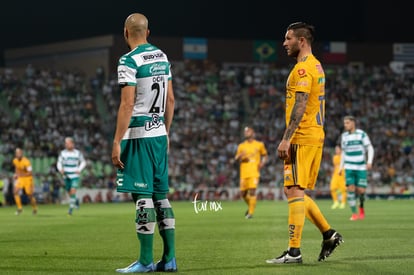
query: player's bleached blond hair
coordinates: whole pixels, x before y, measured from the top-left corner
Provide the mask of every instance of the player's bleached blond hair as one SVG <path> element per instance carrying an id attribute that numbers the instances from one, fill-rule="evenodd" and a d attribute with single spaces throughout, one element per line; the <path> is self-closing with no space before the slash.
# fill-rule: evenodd
<path id="1" fill-rule="evenodd" d="M 344 117 L 344 120 L 350 120 L 355 122 L 356 120 L 356 118 L 355 117 L 351 115 L 348 115 Z"/>

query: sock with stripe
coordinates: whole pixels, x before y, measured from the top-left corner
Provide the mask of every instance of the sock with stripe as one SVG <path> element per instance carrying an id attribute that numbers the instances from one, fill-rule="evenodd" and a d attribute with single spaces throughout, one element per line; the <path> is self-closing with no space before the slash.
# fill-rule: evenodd
<path id="1" fill-rule="evenodd" d="M 355 192 L 348 192 L 347 195 L 347 200 L 353 214 L 356 214 L 357 213 L 356 202 L 356 197 Z"/>
<path id="2" fill-rule="evenodd" d="M 162 259 L 164 262 L 168 262 L 175 257 L 175 219 L 172 207 L 166 195 L 167 194 L 154 194 L 153 198 L 155 203 L 154 203 L 156 211 L 156 217 L 158 225 L 160 235 L 162 239 L 163 243 L 163 252 Z"/>
<path id="3" fill-rule="evenodd" d="M 156 221 L 156 217 L 153 200 L 152 200 L 151 196 L 134 194 L 135 196 L 134 201 L 136 201 L 135 205 L 136 207 L 136 230 L 138 239 L 140 243 L 140 252 L 138 261 L 144 265 L 148 265 L 153 263 L 153 239 Z"/>

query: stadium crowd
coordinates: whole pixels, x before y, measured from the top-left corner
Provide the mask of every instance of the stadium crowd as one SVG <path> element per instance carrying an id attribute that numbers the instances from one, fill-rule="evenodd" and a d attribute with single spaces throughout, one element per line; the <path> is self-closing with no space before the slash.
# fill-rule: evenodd
<path id="1" fill-rule="evenodd" d="M 238 166 L 233 160 L 237 145 L 243 137 L 242 132 L 244 126 L 249 125 L 255 129 L 258 139 L 264 141 L 269 153 L 269 161 L 262 173 L 260 186 L 277 187 L 282 179 L 282 162 L 276 157 L 276 146 L 284 128 L 283 110 L 284 106 L 285 84 L 289 68 L 263 64 L 220 64 L 208 61 L 186 61 L 172 62 L 174 88 L 176 100 L 176 110 L 170 136 L 170 176 L 172 189 L 178 192 L 178 199 L 187 199 L 192 190 L 199 188 L 238 187 Z M 57 71 L 28 65 L 24 73 L 18 74 L 12 69 L 5 69 L 0 74 L 0 160 L 2 177 L 10 177 L 13 172 L 11 161 L 16 146 L 22 146 L 28 158 L 44 158 L 55 159 L 63 146 L 64 137 L 71 136 L 76 140 L 77 147 L 84 152 L 88 164 L 82 176 L 82 186 L 88 188 L 114 188 L 114 171 L 111 167 L 111 144 L 120 95 L 115 74 L 108 74 L 98 67 L 96 76 L 89 78 L 81 72 L 71 71 Z M 332 168 L 331 155 L 343 129 L 342 117 L 349 114 L 356 116 L 359 126 L 367 131 L 371 138 L 375 151 L 374 168 L 370 175 L 371 193 L 377 187 L 389 185 L 392 192 L 407 191 L 414 182 L 414 159 L 413 146 L 414 128 L 409 126 L 414 122 L 414 107 L 409 103 L 414 101 L 414 70 L 407 68 L 402 72 L 395 72 L 387 66 L 333 66 L 325 66 L 327 95 L 326 116 L 326 137 L 324 157 L 319 177 L 318 188 L 328 187 Z M 55 161 L 51 162 L 35 174 L 39 184 L 52 191 L 59 187 L 61 180 L 56 172 Z"/>

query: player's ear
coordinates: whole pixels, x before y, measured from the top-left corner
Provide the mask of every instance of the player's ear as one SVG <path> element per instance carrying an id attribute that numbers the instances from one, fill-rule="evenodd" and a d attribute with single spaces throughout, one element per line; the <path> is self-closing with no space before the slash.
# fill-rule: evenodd
<path id="1" fill-rule="evenodd" d="M 128 39 L 129 36 L 127 28 L 124 28 L 124 35 L 125 39 Z"/>

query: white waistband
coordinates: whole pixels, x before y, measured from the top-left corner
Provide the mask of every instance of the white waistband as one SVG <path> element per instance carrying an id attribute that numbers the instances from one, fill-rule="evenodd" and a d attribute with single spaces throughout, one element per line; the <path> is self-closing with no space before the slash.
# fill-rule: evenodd
<path id="1" fill-rule="evenodd" d="M 146 138 L 162 136 L 166 135 L 165 125 L 163 125 L 157 128 L 153 128 L 149 130 L 146 130 L 145 127 L 136 127 L 128 128 L 126 132 L 123 137 L 123 140 L 129 139 Z"/>

